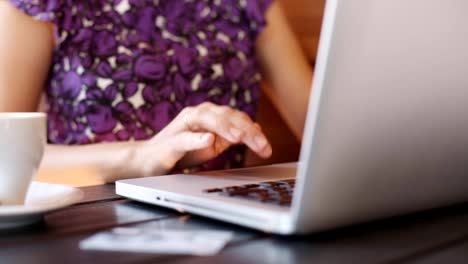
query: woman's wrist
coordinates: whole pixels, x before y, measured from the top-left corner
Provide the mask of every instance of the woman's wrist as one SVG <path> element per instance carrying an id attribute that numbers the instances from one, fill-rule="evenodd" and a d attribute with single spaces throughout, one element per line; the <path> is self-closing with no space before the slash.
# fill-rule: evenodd
<path id="1" fill-rule="evenodd" d="M 102 161 L 102 163 L 96 165 L 100 173 L 101 178 L 106 182 L 113 182 L 122 179 L 142 177 L 155 175 L 159 172 L 163 174 L 163 170 L 157 165 L 159 163 L 157 157 L 148 157 L 147 153 L 149 152 L 148 147 L 148 141 L 128 141 L 130 142 L 112 143 L 108 143 L 108 145 L 113 145 L 112 148 L 107 149 L 113 153 L 105 156 L 112 157 L 111 160 Z"/>
<path id="2" fill-rule="evenodd" d="M 116 178 L 120 179 L 152 176 L 165 174 L 171 170 L 174 165 L 172 161 L 169 160 L 169 157 L 165 157 L 163 148 L 157 144 L 158 140 L 152 139 L 154 140 L 134 141 L 126 142 L 124 147 L 120 151 L 118 161 L 113 172 Z"/>
<path id="3" fill-rule="evenodd" d="M 137 172 L 139 177 L 143 177 L 161 175 L 167 174 L 174 166 L 177 160 L 172 160 L 171 157 L 167 151 L 168 149 L 160 139 L 157 135 L 156 137 L 150 140 L 131 142 L 133 143 L 128 154 L 130 163 L 133 170 Z"/>

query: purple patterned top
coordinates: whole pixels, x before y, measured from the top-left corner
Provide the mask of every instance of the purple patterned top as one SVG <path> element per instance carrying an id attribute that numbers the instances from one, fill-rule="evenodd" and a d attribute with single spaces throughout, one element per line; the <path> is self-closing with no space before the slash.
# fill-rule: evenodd
<path id="1" fill-rule="evenodd" d="M 56 46 L 49 78 L 46 87 L 48 111 L 48 139 L 53 144 L 86 144 L 107 141 L 142 140 L 150 138 L 164 127 L 185 107 L 208 101 L 223 105 L 229 105 L 246 112 L 253 118 L 258 103 L 260 74 L 255 56 L 254 45 L 257 36 L 266 24 L 264 15 L 272 0 L 47 0 L 10 0 L 11 3 L 27 14 L 40 20 L 53 22 L 56 26 Z M 243 161 L 243 148 L 236 147 L 231 149 L 216 159 L 204 165 L 204 169 L 217 169 L 241 166 Z"/>

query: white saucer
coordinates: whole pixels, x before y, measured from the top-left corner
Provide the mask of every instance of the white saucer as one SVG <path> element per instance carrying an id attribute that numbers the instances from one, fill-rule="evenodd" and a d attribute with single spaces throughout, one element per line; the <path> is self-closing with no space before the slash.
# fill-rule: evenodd
<path id="1" fill-rule="evenodd" d="M 42 219 L 43 215 L 49 212 L 69 206 L 80 201 L 84 195 L 80 189 L 68 186 L 55 184 L 36 182 L 32 182 L 28 191 L 27 197 L 24 205 L 14 205 L 10 206 L 6 205 L 0 205 L 0 229 L 4 229 L 15 228 L 33 223 Z"/>

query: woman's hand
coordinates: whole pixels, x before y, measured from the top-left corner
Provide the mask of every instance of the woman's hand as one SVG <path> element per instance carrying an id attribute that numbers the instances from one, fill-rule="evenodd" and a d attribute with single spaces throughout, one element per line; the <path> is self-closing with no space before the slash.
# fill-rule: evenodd
<path id="1" fill-rule="evenodd" d="M 139 170 L 138 176 L 145 176 L 165 174 L 177 165 L 182 168 L 197 165 L 214 158 L 234 144 L 245 144 L 260 156 L 264 158 L 270 157 L 272 153 L 271 146 L 258 124 L 254 123 L 245 113 L 226 106 L 220 106 L 210 103 L 203 103 L 195 107 L 187 107 L 168 125 L 151 140 L 137 143 L 130 160 L 133 168 Z"/>

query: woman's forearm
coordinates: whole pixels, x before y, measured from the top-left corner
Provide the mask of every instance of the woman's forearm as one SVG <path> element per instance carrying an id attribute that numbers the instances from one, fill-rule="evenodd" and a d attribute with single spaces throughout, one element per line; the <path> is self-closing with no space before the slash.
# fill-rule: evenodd
<path id="1" fill-rule="evenodd" d="M 41 165 L 43 169 L 58 168 L 72 168 L 81 167 L 90 168 L 97 172 L 103 181 L 110 182 L 121 178 L 138 177 L 140 173 L 135 165 L 135 147 L 138 142 L 115 142 L 111 143 L 105 143 L 73 146 L 65 145 L 47 145 Z"/>
<path id="2" fill-rule="evenodd" d="M 268 81 L 268 85 L 264 87 L 264 92 L 272 101 L 274 105 L 280 113 L 296 137 L 301 141 L 305 121 L 312 78 L 312 68 L 308 63 L 305 55 L 289 26 L 278 2 L 274 2 L 267 14 L 268 25 L 257 40 L 256 49 L 263 72 Z"/>

